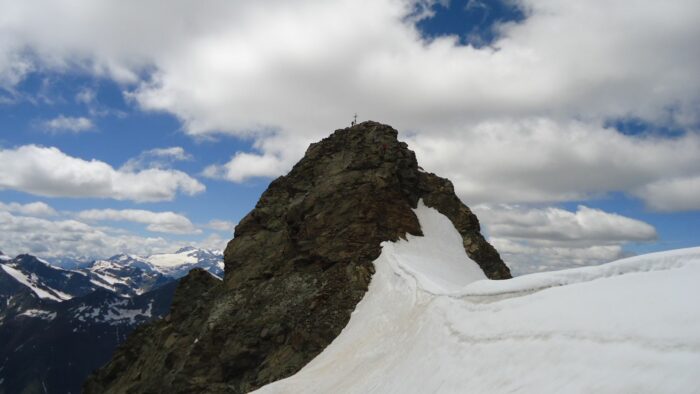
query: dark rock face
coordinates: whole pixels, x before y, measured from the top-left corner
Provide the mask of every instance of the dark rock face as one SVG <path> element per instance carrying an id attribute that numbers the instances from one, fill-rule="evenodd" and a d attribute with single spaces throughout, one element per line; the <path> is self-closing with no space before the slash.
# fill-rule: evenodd
<path id="1" fill-rule="evenodd" d="M 397 240 L 407 234 L 421 235 L 421 229 L 413 211 L 419 199 L 448 217 L 462 235 L 467 254 L 478 263 L 490 279 L 507 279 L 511 274 L 496 251 L 480 234 L 478 220 L 456 196 L 449 181 L 419 170 L 413 151 L 397 139 L 397 131 L 388 126 L 373 122 L 365 122 L 350 128 L 338 130 L 329 137 L 309 147 L 304 158 L 288 174 L 272 182 L 255 207 L 237 226 L 235 238 L 228 244 L 225 253 L 226 275 L 223 283 L 217 282 L 198 271 L 192 271 L 182 282 L 176 293 L 170 317 L 140 329 L 119 350 L 110 364 L 97 372 L 85 385 L 86 393 L 157 392 L 246 392 L 295 373 L 326 347 L 345 327 L 352 312 L 367 290 L 374 268 L 372 263 L 381 253 L 381 242 Z"/>

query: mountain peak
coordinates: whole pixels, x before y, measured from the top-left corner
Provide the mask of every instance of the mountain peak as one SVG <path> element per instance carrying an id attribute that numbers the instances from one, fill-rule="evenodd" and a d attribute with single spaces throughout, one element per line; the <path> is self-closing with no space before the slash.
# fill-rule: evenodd
<path id="1" fill-rule="evenodd" d="M 335 132 L 308 148 L 305 155 L 288 174 L 273 180 L 252 211 L 240 221 L 224 253 L 226 274 L 222 284 L 180 287 L 176 298 L 182 300 L 179 310 L 190 311 L 149 327 L 152 331 L 140 337 L 156 338 L 148 341 L 136 338 L 128 341 L 124 349 L 86 385 L 86 392 L 103 392 L 110 387 L 126 390 L 136 384 L 141 391 L 178 389 L 188 391 L 224 392 L 229 388 L 244 392 L 294 373 L 319 353 L 343 330 L 356 306 L 366 293 L 384 242 L 403 239 L 410 235 L 423 235 L 415 211 L 420 201 L 447 217 L 461 237 L 465 253 L 492 279 L 510 278 L 510 272 L 496 251 L 481 235 L 478 219 L 457 197 L 450 181 L 420 170 L 414 153 L 398 138 L 398 132 L 389 125 L 368 121 Z M 175 331 L 183 335 L 166 343 L 157 332 Z M 153 365 L 149 372 L 135 367 L 123 369 L 125 365 Z M 176 356 L 185 348 L 190 349 L 187 357 Z M 168 365 L 157 362 L 170 353 Z M 179 371 L 177 376 L 168 375 L 172 370 Z M 464 264 L 473 264 L 465 258 Z"/>
<path id="2" fill-rule="evenodd" d="M 132 255 L 124 253 L 120 253 L 112 256 L 106 259 L 106 261 L 108 261 L 121 264 L 130 264 L 136 262 L 141 262 L 145 260 L 139 256 Z"/>
<path id="3" fill-rule="evenodd" d="M 176 254 L 184 253 L 197 250 L 199 249 L 192 246 L 186 246 L 177 250 L 175 253 Z"/>
<path id="4" fill-rule="evenodd" d="M 51 265 L 50 263 L 36 256 L 29 254 L 21 254 L 13 259 L 16 264 L 25 267 L 38 266 L 36 265 L 50 267 Z"/>

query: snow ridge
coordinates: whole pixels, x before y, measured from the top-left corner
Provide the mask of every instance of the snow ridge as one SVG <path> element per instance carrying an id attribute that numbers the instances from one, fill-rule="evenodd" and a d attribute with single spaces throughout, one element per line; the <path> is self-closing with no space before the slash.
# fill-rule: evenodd
<path id="1" fill-rule="evenodd" d="M 459 254 L 456 240 L 450 236 L 451 224 L 435 210 L 419 204 L 416 212 L 425 235 L 383 245 L 382 253 L 375 262 L 376 271 L 367 293 L 354 312 L 347 326 L 331 345 L 295 375 L 263 387 L 256 393 L 404 393 L 427 392 L 455 393 L 468 391 L 474 393 L 514 392 L 620 393 L 700 392 L 697 368 L 700 363 L 700 309 L 690 306 L 700 298 L 700 247 L 635 257 L 600 266 L 528 275 L 505 281 L 486 281 L 472 269 L 475 264 Z"/>
<path id="2" fill-rule="evenodd" d="M 58 302 L 71 298 L 71 296 L 57 291 L 58 290 L 51 290 L 57 294 L 54 294 L 39 287 L 36 282 L 31 276 L 27 276 L 20 271 L 8 265 L 0 264 L 0 267 L 8 274 L 31 290 L 40 298 L 53 300 Z"/>

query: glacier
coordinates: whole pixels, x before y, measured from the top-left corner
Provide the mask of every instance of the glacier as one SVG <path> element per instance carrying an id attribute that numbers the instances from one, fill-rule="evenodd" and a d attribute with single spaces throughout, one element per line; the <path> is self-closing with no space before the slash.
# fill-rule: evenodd
<path id="1" fill-rule="evenodd" d="M 478 266 L 465 255 L 459 235 L 448 219 L 435 210 L 420 203 L 415 211 L 424 233 L 424 237 L 407 235 L 406 240 L 382 243 L 382 252 L 375 262 L 376 271 L 365 296 L 358 305 L 345 329 L 322 353 L 294 375 L 262 387 L 255 393 L 498 393 L 505 392 L 528 393 L 556 392 L 579 393 L 619 393 L 700 392 L 700 309 L 697 304 L 700 299 L 700 247 L 631 257 L 604 265 L 526 275 L 505 281 L 488 281 Z"/>

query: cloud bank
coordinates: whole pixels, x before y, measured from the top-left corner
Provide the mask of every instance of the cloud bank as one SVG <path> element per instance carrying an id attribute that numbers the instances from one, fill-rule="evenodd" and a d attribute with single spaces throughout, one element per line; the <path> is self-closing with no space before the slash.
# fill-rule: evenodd
<path id="1" fill-rule="evenodd" d="M 162 252 L 172 252 L 174 246 L 172 242 L 160 237 L 146 237 L 135 235 L 119 229 L 92 226 L 80 221 L 69 219 L 52 220 L 44 218 L 17 215 L 7 212 L 0 211 L 0 244 L 8 255 L 24 253 L 29 253 L 47 258 L 60 257 L 70 257 L 79 258 L 106 257 L 120 253 L 147 254 Z"/>
<path id="2" fill-rule="evenodd" d="M 491 45 L 478 48 L 462 45 L 455 35 L 427 40 L 415 26 L 417 20 L 431 16 L 431 12 L 415 13 L 417 5 L 430 10 L 431 1 L 393 0 L 328 2 L 312 0 L 249 2 L 207 1 L 203 4 L 175 0 L 164 13 L 160 1 L 140 1 L 138 13 L 126 2 L 63 1 L 3 2 L 4 17 L 0 21 L 0 34 L 8 38 L 0 48 L 0 79 L 10 86 L 34 69 L 70 70 L 76 68 L 124 82 L 127 95 L 143 109 L 170 112 L 183 122 L 185 132 L 195 136 L 229 134 L 254 141 L 254 151 L 234 153 L 230 161 L 206 167 L 204 175 L 239 182 L 255 176 L 276 176 L 286 171 L 302 154 L 308 143 L 349 121 L 352 114 L 393 124 L 410 140 L 427 167 L 453 177 L 461 196 L 469 202 L 551 202 L 621 191 L 644 199 L 650 208 L 666 210 L 697 209 L 689 200 L 696 196 L 673 183 L 674 197 L 659 191 L 668 177 L 693 184 L 700 175 L 700 166 L 687 158 L 700 153 L 697 135 L 700 109 L 700 51 L 696 51 L 700 3 L 688 0 L 634 2 L 593 0 L 582 3 L 524 0 L 516 2 L 527 17 L 521 22 L 495 25 L 498 37 Z M 604 126 L 620 118 L 685 129 L 680 138 L 624 135 Z M 680 147 L 680 158 L 668 153 Z"/>
<path id="3" fill-rule="evenodd" d="M 126 221 L 147 224 L 148 231 L 175 234 L 188 234 L 201 233 L 201 230 L 197 229 L 189 219 L 183 215 L 168 211 L 164 212 L 156 212 L 144 210 L 128 209 L 119 210 L 111 209 L 93 209 L 79 212 L 77 215 L 78 218 L 89 221 Z"/>
<path id="4" fill-rule="evenodd" d="M 576 3 L 553 0 L 513 0 L 526 14 L 522 22 L 496 25 L 497 40 L 481 48 L 461 44 L 455 35 L 426 39 L 415 26 L 417 19 L 430 17 L 430 1 L 407 0 L 337 1 L 302 0 L 169 2 L 167 10 L 156 0 L 140 1 L 138 13 L 127 2 L 75 0 L 21 2 L 1 0 L 0 85 L 10 90 L 33 70 L 79 71 L 120 81 L 128 98 L 142 109 L 169 113 L 181 120 L 184 132 L 196 138 L 228 135 L 251 141 L 252 150 L 233 153 L 227 162 L 213 163 L 202 171 L 204 176 L 241 183 L 252 177 L 272 177 L 285 172 L 300 158 L 309 143 L 350 122 L 352 114 L 394 125 L 417 154 L 422 167 L 452 179 L 459 195 L 469 205 L 482 203 L 537 204 L 590 199 L 618 191 L 642 200 L 650 210 L 669 211 L 700 210 L 700 53 L 698 49 L 700 3 L 694 0 L 652 1 L 594 0 Z M 0 172 L 0 186 L 50 196 L 70 196 L 79 185 L 91 196 L 145 201 L 170 200 L 178 193 L 196 194 L 205 188 L 190 176 L 153 163 L 163 159 L 141 158 L 117 170 L 104 163 L 68 157 L 55 149 L 30 146 L 0 152 L 4 157 L 28 157 L 24 164 Z M 581 209 L 569 214 L 526 207 L 511 214 L 540 217 L 554 233 L 578 234 L 579 240 L 527 239 L 510 234 L 493 235 L 498 247 L 551 261 L 600 261 L 620 256 L 625 242 L 644 242 L 650 228 Z M 587 217 L 632 227 L 641 233 L 605 234 L 618 237 L 611 243 L 590 240 L 602 231 L 582 224 Z M 647 125 L 637 134 L 623 133 L 610 126 L 627 120 Z M 69 164 L 67 174 L 49 176 L 42 163 Z M 532 222 L 528 230 L 537 235 L 540 224 Z M 429 12 L 415 13 L 417 4 Z"/>
<path id="5" fill-rule="evenodd" d="M 624 257 L 623 246 L 630 243 L 642 243 L 654 241 L 657 237 L 656 229 L 647 223 L 620 215 L 580 205 L 575 212 L 553 207 L 537 208 L 499 204 L 500 205 L 477 205 L 474 209 L 491 240 L 516 275 L 534 271 L 567 268 L 583 265 L 600 264 Z"/>
<path id="6" fill-rule="evenodd" d="M 139 170 L 115 169 L 107 163 L 93 159 L 89 161 L 67 155 L 54 147 L 43 147 L 35 145 L 25 145 L 14 149 L 0 149 L 0 160 L 3 164 L 0 168 L 0 189 L 13 189 L 41 196 L 56 197 L 82 197 L 111 198 L 119 200 L 131 200 L 140 202 L 173 200 L 178 192 L 193 195 L 205 191 L 205 186 L 182 171 L 153 168 Z"/>

